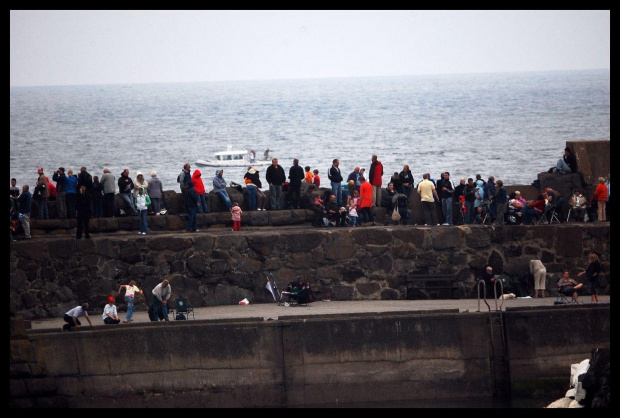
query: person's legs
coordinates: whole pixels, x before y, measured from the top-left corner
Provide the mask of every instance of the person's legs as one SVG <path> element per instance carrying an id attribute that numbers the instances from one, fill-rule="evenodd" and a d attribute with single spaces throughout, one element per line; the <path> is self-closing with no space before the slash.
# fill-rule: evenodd
<path id="1" fill-rule="evenodd" d="M 248 206 L 250 211 L 255 211 L 257 208 L 256 197 L 257 199 L 257 188 L 255 187 L 246 187 L 246 190 L 248 198 Z"/>
<path id="2" fill-rule="evenodd" d="M 67 215 L 66 214 L 66 209 L 65 198 L 66 192 L 62 191 L 63 192 L 57 192 L 56 203 L 57 210 L 58 216 L 61 219 L 65 219 Z"/>
<path id="3" fill-rule="evenodd" d="M 597 208 L 597 222 L 601 222 L 605 221 L 606 217 L 606 213 L 605 209 L 606 203 L 605 201 L 600 201 L 596 203 L 598 204 Z"/>
<path id="4" fill-rule="evenodd" d="M 151 208 L 153 211 L 153 213 L 157 214 L 160 212 L 161 208 L 160 204 L 161 198 L 151 198 Z"/>
<path id="5" fill-rule="evenodd" d="M 30 232 L 30 228 L 29 223 L 30 215 L 28 214 L 22 214 L 22 216 L 21 223 L 24 230 L 25 238 L 30 239 L 31 237 Z"/>
<path id="6" fill-rule="evenodd" d="M 159 299 L 154 295 L 152 295 L 152 298 L 153 314 L 157 322 L 159 319 L 159 312 L 163 312 L 162 307 L 163 305 Z"/>
<path id="7" fill-rule="evenodd" d="M 465 205 L 466 209 L 465 222 L 467 224 L 469 224 L 473 222 L 474 214 L 474 202 L 465 201 Z"/>
<path id="8" fill-rule="evenodd" d="M 125 296 L 125 301 L 127 304 L 126 322 L 131 322 L 133 317 L 134 305 L 134 298 L 129 296 Z"/>
<path id="9" fill-rule="evenodd" d="M 293 189 L 293 206 L 295 209 L 299 209 L 300 207 L 300 190 L 301 186 L 300 185 L 298 186 L 294 186 Z"/>
<path id="10" fill-rule="evenodd" d="M 540 297 L 544 298 L 545 296 L 545 291 L 546 285 L 545 287 L 546 275 L 546 269 L 542 269 L 534 273 L 535 290 L 534 297 L 539 297 L 540 293 Z"/>
<path id="11" fill-rule="evenodd" d="M 65 198 L 67 218 L 72 219 L 76 218 L 75 203 L 76 194 L 74 193 L 66 193 Z"/>
<path id="12" fill-rule="evenodd" d="M 448 223 L 449 225 L 453 225 L 453 215 L 452 211 L 453 205 L 453 198 L 449 197 L 451 198 L 446 198 L 442 199 L 442 209 L 444 216 L 444 222 Z"/>
<path id="13" fill-rule="evenodd" d="M 140 223 L 140 232 L 145 233 L 147 232 L 148 226 L 147 221 L 148 211 L 149 210 L 145 209 L 139 211 Z"/>
<path id="14" fill-rule="evenodd" d="M 114 215 L 114 198 L 115 194 L 113 193 L 105 193 L 103 198 L 104 202 L 103 207 L 103 216 L 106 217 L 113 217 Z"/>
<path id="15" fill-rule="evenodd" d="M 571 173 L 571 170 L 568 165 L 564 162 L 563 158 L 560 158 L 556 164 L 556 167 L 555 167 L 558 172 L 565 173 Z"/>
<path id="16" fill-rule="evenodd" d="M 194 219 L 195 218 L 197 217 L 196 212 L 197 212 L 197 208 L 196 207 L 192 205 L 192 206 L 188 207 L 187 214 L 188 212 L 188 219 L 186 225 L 186 230 L 189 232 L 193 231 Z"/>
<path id="17" fill-rule="evenodd" d="M 88 239 L 90 238 L 90 216 L 84 217 L 84 221 L 83 219 L 84 225 L 84 230 L 85 238 Z"/>
<path id="18" fill-rule="evenodd" d="M 497 212 L 496 217 L 494 223 L 497 225 L 503 225 L 504 223 L 504 216 L 506 209 L 506 203 L 500 203 L 502 204 L 497 204 Z"/>
<path id="19" fill-rule="evenodd" d="M 256 191 L 257 201 L 257 209 L 265 210 L 265 208 L 267 201 L 266 195 L 260 190 L 257 189 Z"/>
<path id="20" fill-rule="evenodd" d="M 133 203 L 131 193 L 119 193 L 120 196 L 125 203 L 128 208 L 130 214 L 134 216 L 135 216 L 139 215 Z"/>
<path id="21" fill-rule="evenodd" d="M 95 200 L 94 202 L 93 200 L 94 211 L 95 213 L 94 214 L 95 218 L 101 218 L 103 213 L 103 209 L 102 200 Z"/>
<path id="22" fill-rule="evenodd" d="M 202 194 L 199 194 L 200 201 L 200 205 L 201 213 L 208 213 L 209 211 L 207 203 L 207 196 L 206 192 Z"/>
<path id="23" fill-rule="evenodd" d="M 76 237 L 77 239 L 81 239 L 82 238 L 83 226 L 83 216 L 78 214 L 77 217 L 77 224 Z"/>
<path id="24" fill-rule="evenodd" d="M 281 198 L 282 186 L 280 185 L 276 185 L 272 187 L 274 187 L 275 207 L 276 209 L 280 210 L 281 208 Z M 273 204 L 273 199 L 272 202 Z"/>

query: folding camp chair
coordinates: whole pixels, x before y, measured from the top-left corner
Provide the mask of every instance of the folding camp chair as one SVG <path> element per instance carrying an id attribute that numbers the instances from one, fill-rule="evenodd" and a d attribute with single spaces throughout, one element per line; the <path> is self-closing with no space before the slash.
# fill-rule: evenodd
<path id="1" fill-rule="evenodd" d="M 559 216 L 561 216 L 562 209 L 563 207 L 564 201 L 563 197 L 558 197 L 557 204 L 550 209 L 549 214 L 549 218 L 548 220 L 549 224 L 556 223 L 563 223 L 560 220 Z"/>
<path id="2" fill-rule="evenodd" d="M 175 320 L 184 317 L 185 319 L 189 319 L 189 315 L 191 312 L 193 320 L 195 319 L 194 312 L 194 308 L 190 306 L 185 298 L 179 295 L 175 301 L 175 307 L 174 314 Z"/>
<path id="3" fill-rule="evenodd" d="M 551 213 L 554 207 L 553 205 L 549 204 L 547 204 L 543 213 L 539 215 L 537 215 L 537 218 L 535 222 L 535 225 L 546 224 L 550 223 L 549 220 L 550 213 Z"/>

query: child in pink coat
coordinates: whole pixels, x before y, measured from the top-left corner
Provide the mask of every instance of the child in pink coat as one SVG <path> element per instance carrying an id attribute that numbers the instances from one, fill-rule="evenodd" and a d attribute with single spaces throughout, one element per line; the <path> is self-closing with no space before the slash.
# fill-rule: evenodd
<path id="1" fill-rule="evenodd" d="M 233 223 L 233 227 L 232 230 L 235 231 L 240 231 L 241 229 L 241 217 L 242 211 L 240 207 L 239 206 L 238 202 L 234 202 L 233 206 L 231 207 L 231 211 Z"/>

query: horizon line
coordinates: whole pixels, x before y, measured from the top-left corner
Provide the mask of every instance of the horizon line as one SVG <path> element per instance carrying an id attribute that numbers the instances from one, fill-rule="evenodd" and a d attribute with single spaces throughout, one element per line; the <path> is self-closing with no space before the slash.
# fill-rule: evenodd
<path id="1" fill-rule="evenodd" d="M 372 75 L 350 76 L 303 77 L 277 78 L 247 79 L 200 80 L 176 81 L 125 82 L 101 83 L 63 84 L 20 84 L 10 85 L 10 88 L 54 87 L 100 86 L 125 86 L 129 87 L 135 85 L 160 84 L 218 83 L 245 82 L 280 81 L 322 80 L 356 79 L 367 78 L 393 78 L 416 77 L 441 76 L 464 75 L 501 74 L 543 73 L 558 72 L 600 71 L 610 71 L 610 68 L 583 68 L 581 69 L 570 69 L 536 70 L 506 71 L 477 72 L 435 73 L 412 74 L 392 75 Z"/>

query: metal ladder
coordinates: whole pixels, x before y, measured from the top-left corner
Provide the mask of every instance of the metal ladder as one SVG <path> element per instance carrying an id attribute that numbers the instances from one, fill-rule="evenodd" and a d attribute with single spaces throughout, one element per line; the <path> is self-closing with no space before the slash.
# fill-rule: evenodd
<path id="1" fill-rule="evenodd" d="M 510 380 L 510 373 L 505 336 L 504 321 L 502 308 L 504 299 L 500 299 L 501 303 L 498 306 L 498 297 L 497 288 L 499 283 L 500 295 L 503 295 L 503 283 L 499 280 L 495 281 L 493 286 L 495 305 L 495 311 L 492 311 L 491 307 L 486 299 L 486 284 L 484 280 L 480 280 L 477 285 L 478 301 L 478 312 L 480 312 L 480 295 L 482 287 L 483 300 L 488 309 L 488 321 L 490 333 L 490 349 L 489 358 L 492 377 L 492 393 L 493 397 L 507 397 L 511 395 Z"/>

